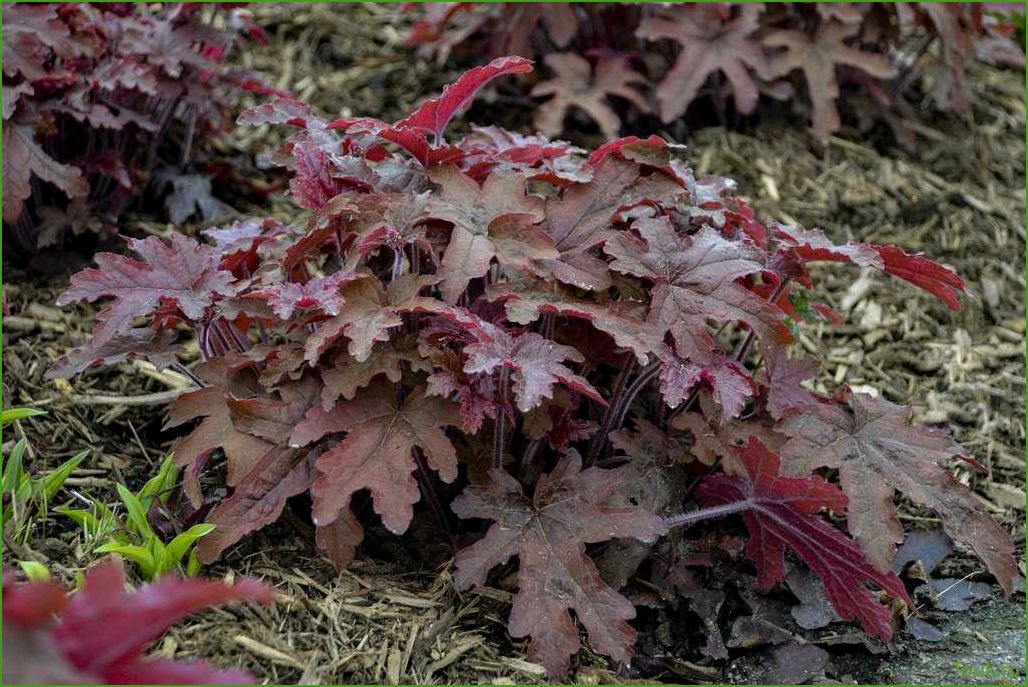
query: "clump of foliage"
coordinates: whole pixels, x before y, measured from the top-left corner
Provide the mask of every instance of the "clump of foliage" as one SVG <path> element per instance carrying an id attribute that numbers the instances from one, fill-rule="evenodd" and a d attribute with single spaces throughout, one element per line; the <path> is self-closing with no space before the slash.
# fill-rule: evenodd
<path id="1" fill-rule="evenodd" d="M 145 653 L 150 645 L 181 619 L 209 607 L 237 601 L 272 602 L 272 590 L 255 580 L 243 579 L 230 586 L 219 582 L 168 578 L 126 594 L 123 568 L 118 560 L 110 560 L 87 571 L 80 589 L 70 595 L 60 583 L 47 579 L 22 582 L 12 570 L 3 569 L 3 680 L 5 684 L 253 684 L 253 678 L 243 671 L 219 670 L 202 661 L 189 662 L 146 658 Z"/>
<path id="2" fill-rule="evenodd" d="M 762 98 L 792 101 L 794 108 L 809 118 L 813 132 L 823 141 L 841 127 L 838 105 L 849 95 L 859 111 L 891 110 L 901 115 L 909 111 L 908 99 L 924 96 L 941 109 L 969 113 L 973 95 L 965 72 L 973 60 L 1024 67 L 1024 51 L 1009 38 L 1017 24 L 985 15 L 982 3 L 672 3 L 649 5 L 612 3 L 465 3 L 415 5 L 424 17 L 413 27 L 409 41 L 442 61 L 452 52 L 541 55 L 551 76 L 531 89 L 531 96 L 552 98 L 535 112 L 535 126 L 548 136 L 561 134 L 567 112 L 580 109 L 609 139 L 617 135 L 622 123 L 615 106 L 638 122 L 639 116 L 654 111 L 666 125 L 689 114 L 697 124 L 710 124 L 715 110 L 723 123 L 730 99 L 736 114 L 753 114 Z"/>
<path id="3" fill-rule="evenodd" d="M 799 326 L 835 312 L 808 299 L 811 262 L 836 262 L 877 269 L 909 282 L 957 310 L 964 283 L 953 271 L 894 246 L 833 242 L 817 230 L 760 221 L 724 178 L 698 179 L 661 137 L 617 139 L 588 154 L 564 143 L 481 126 L 456 141 L 446 137 L 447 124 L 488 80 L 533 69 L 526 58 L 504 57 L 474 69 L 395 124 L 365 117 L 323 122 L 304 103 L 280 98 L 243 113 L 240 123 L 288 125 L 293 131 L 274 158 L 290 170 L 293 200 L 310 214 L 305 227 L 255 219 L 208 231 L 209 244 L 181 236 L 128 241 L 137 258 L 108 254 L 74 278 L 59 304 L 112 298 L 99 314 L 91 340 L 61 360 L 52 375 L 67 375 L 139 354 L 163 366 L 175 361 L 178 331 L 192 331 L 204 361 L 193 371 L 203 387 L 182 395 L 169 409 L 169 427 L 194 426 L 173 450 L 187 495 L 217 529 L 198 544 L 200 561 L 212 561 L 242 537 L 277 520 L 293 496 L 310 494 L 318 548 L 340 568 L 349 563 L 375 513 L 389 532 L 404 533 L 417 521 L 449 530 L 456 554 L 455 583 L 460 590 L 484 583 L 491 570 L 517 556 L 518 587 L 510 617 L 511 635 L 530 638 L 529 655 L 560 678 L 580 645 L 576 617 L 594 650 L 623 661 L 632 657 L 634 606 L 619 592 L 627 577 L 651 574 L 648 558 L 674 559 L 666 533 L 719 517 L 740 514 L 749 535 L 746 551 L 765 590 L 783 581 L 787 551 L 820 575 L 839 616 L 886 640 L 894 630 L 881 593 L 913 612 L 906 588 L 888 569 L 904 533 L 892 499 L 897 492 L 937 513 L 950 536 L 974 550 L 1008 593 L 1016 576 L 1011 541 L 947 467 L 954 457 L 976 470 L 985 469 L 943 432 L 909 426 L 909 410 L 876 397 L 842 391 L 828 398 L 803 386 L 819 369 L 816 360 L 786 354 Z M 712 572 L 694 557 L 681 564 L 699 579 Z M 464 520 L 492 522 L 485 534 Z M 478 539 L 460 549 L 456 535 Z"/>
<path id="4" fill-rule="evenodd" d="M 203 176 L 180 174 L 196 143 L 228 130 L 236 94 L 247 90 L 268 96 L 269 90 L 250 74 L 225 65 L 227 53 L 241 45 L 243 33 L 262 41 L 263 35 L 245 10 L 198 3 L 5 3 L 3 7 L 3 222 L 12 229 L 19 245 L 28 250 L 57 243 L 68 232 L 111 231 L 125 203 L 140 193 L 159 174 L 163 185 L 173 188 L 167 204 L 170 219 L 179 223 L 197 212 L 210 213 L 217 207 Z"/>
<path id="5" fill-rule="evenodd" d="M 177 486 L 179 470 L 170 457 L 162 463 L 157 475 L 151 478 L 136 495 L 122 484 L 115 485 L 125 514 L 110 509 L 100 499 L 91 499 L 91 509 L 76 509 L 65 506 L 55 508 L 56 512 L 71 518 L 81 527 L 87 549 L 96 554 L 117 554 L 135 564 L 142 579 L 151 580 L 171 572 L 180 572 L 193 577 L 199 572 L 200 564 L 195 547 L 196 543 L 215 529 L 214 525 L 203 523 L 195 524 L 179 532 L 164 533 L 161 525 L 175 521 L 169 503 L 172 490 Z"/>
<path id="6" fill-rule="evenodd" d="M 46 474 L 34 476 L 25 468 L 25 456 L 28 449 L 27 440 L 23 438 L 15 442 L 2 464 L 2 526 L 4 534 L 11 536 L 13 540 L 22 543 L 27 542 L 47 518 L 51 503 L 67 479 L 88 454 L 88 450 L 80 452 Z M 0 426 L 6 427 L 11 422 L 44 414 L 44 411 L 32 408 L 13 408 L 3 411 Z"/>

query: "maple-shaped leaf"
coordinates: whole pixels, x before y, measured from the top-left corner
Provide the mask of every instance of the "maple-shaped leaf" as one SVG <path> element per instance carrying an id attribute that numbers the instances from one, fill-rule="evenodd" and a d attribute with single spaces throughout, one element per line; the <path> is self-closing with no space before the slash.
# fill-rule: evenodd
<path id="1" fill-rule="evenodd" d="M 594 71 L 587 60 L 574 53 L 551 53 L 545 57 L 546 64 L 555 74 L 555 78 L 538 83 L 531 91 L 531 97 L 553 96 L 537 109 L 533 125 L 548 136 L 557 136 L 563 131 L 565 118 L 569 110 L 577 108 L 585 112 L 599 127 L 604 136 L 609 139 L 615 138 L 620 130 L 621 120 L 607 102 L 607 97 L 614 96 L 628 100 L 642 113 L 649 112 L 648 102 L 634 86 L 648 84 L 644 76 L 630 68 L 628 58 L 623 56 L 612 56 L 599 58 Z"/>
<path id="2" fill-rule="evenodd" d="M 588 631 L 591 649 L 622 661 L 630 661 L 636 631 L 626 622 L 635 616 L 633 604 L 604 582 L 584 546 L 625 536 L 651 543 L 666 530 L 662 519 L 631 504 L 617 490 L 622 480 L 622 469 L 582 468 L 581 459 L 573 450 L 559 461 L 553 471 L 539 479 L 532 498 L 526 496 L 517 480 L 501 469 L 492 469 L 488 485 L 470 485 L 452 504 L 453 511 L 462 518 L 482 518 L 496 521 L 480 541 L 458 552 L 453 582 L 459 591 L 484 584 L 489 570 L 516 555 L 519 559 L 518 588 L 508 624 L 512 637 L 530 637 L 529 658 L 544 665 L 552 679 L 566 675 L 571 656 L 580 649 L 579 634 L 569 610 Z"/>
<path id="3" fill-rule="evenodd" d="M 254 126 L 267 124 L 276 125 L 287 124 L 303 128 L 311 126 L 318 128 L 325 127 L 324 123 L 312 115 L 310 106 L 306 103 L 293 98 L 280 96 L 259 105 L 247 109 L 240 114 L 236 123 L 243 126 Z"/>
<path id="4" fill-rule="evenodd" d="M 274 391 L 266 391 L 257 397 L 240 397 L 230 394 L 226 400 L 234 426 L 238 429 L 280 446 L 287 446 L 293 429 L 302 419 L 310 408 L 317 404 L 320 398 L 321 384 L 309 374 L 296 381 L 288 381 L 277 386 Z"/>
<path id="5" fill-rule="evenodd" d="M 559 383 L 602 404 L 607 404 L 597 390 L 583 377 L 575 373 L 565 365 L 563 361 L 584 362 L 583 356 L 573 347 L 558 344 L 534 332 L 526 332 L 516 336 L 482 321 L 476 342 L 465 347 L 464 352 L 468 357 L 464 370 L 469 373 L 492 373 L 498 368 L 505 369 L 511 376 L 517 406 L 520 411 L 526 412 L 536 407 L 546 398 L 552 398 L 553 386 Z"/>
<path id="6" fill-rule="evenodd" d="M 35 131 L 31 126 L 5 121 L 3 125 L 2 142 L 5 163 L 2 174 L 2 187 L 3 221 L 15 223 L 21 214 L 24 201 L 32 195 L 31 178 L 35 176 L 55 186 L 71 199 L 87 196 L 91 188 L 81 170 L 71 165 L 62 164 L 50 156 L 35 139 Z"/>
<path id="7" fill-rule="evenodd" d="M 439 397 L 426 395 L 423 388 L 416 389 L 401 403 L 396 403 L 395 392 L 390 385 L 378 383 L 366 388 L 353 400 L 337 404 L 329 412 L 320 406 L 314 407 L 296 427 L 290 440 L 295 446 L 304 446 L 332 434 L 346 434 L 345 438 L 317 457 L 316 465 L 317 474 L 312 489 L 314 501 L 313 516 L 318 526 L 329 525 L 346 508 L 353 494 L 362 489 L 370 490 L 374 503 L 374 508 L 390 531 L 398 534 L 407 530 L 413 515 L 412 505 L 420 499 L 418 484 L 413 474 L 418 467 L 412 451 L 419 450 L 430 467 L 437 471 L 444 482 L 451 482 L 457 477 L 457 458 L 455 450 L 442 428 L 461 424 L 457 404 Z"/>
<path id="8" fill-rule="evenodd" d="M 428 176 L 443 189 L 441 195 L 434 196 L 429 203 L 426 213 L 430 218 L 447 221 L 453 225 L 449 242 L 442 256 L 439 272 L 442 277 L 440 291 L 447 302 L 454 303 L 471 280 L 487 274 L 492 257 L 498 257 L 501 264 L 524 265 L 532 256 L 542 259 L 558 257 L 550 238 L 534 225 L 543 218 L 543 199 L 526 194 L 524 177 L 514 172 L 496 171 L 489 175 L 481 186 L 454 166 L 446 165 L 431 169 Z"/>
<path id="9" fill-rule="evenodd" d="M 558 260 L 539 260 L 558 280 L 570 285 L 589 290 L 601 290 L 609 287 L 611 283 L 606 262 L 588 253 L 590 249 L 603 244 L 614 233 L 613 224 L 619 211 L 646 202 L 658 202 L 671 199 L 684 192 L 672 178 L 662 174 L 642 175 L 639 165 L 609 156 L 598 163 L 591 182 L 572 185 L 566 188 L 560 196 L 547 198 L 543 228 L 550 236 L 561 255 Z"/>
<path id="10" fill-rule="evenodd" d="M 791 340 L 790 332 L 779 309 L 735 281 L 739 278 L 759 272 L 764 268 L 756 251 L 743 243 L 727 240 L 715 228 L 705 225 L 693 235 L 683 236 L 677 234 L 665 218 L 642 219 L 632 224 L 642 239 L 624 231 L 606 242 L 605 251 L 616 259 L 610 265 L 614 270 L 644 278 L 654 283 L 648 320 L 673 335 L 679 354 L 696 362 L 706 362 L 711 358 L 712 344 L 708 328 L 708 321 L 726 322 L 738 320 L 748 325 L 764 342 L 782 344 Z"/>
<path id="11" fill-rule="evenodd" d="M 820 404 L 789 413 L 776 429 L 790 438 L 780 451 L 786 474 L 804 474 L 821 467 L 838 468 L 841 486 L 850 499 L 849 530 L 860 543 L 874 565 L 888 571 L 903 533 L 893 502 L 894 491 L 901 492 L 914 502 L 937 512 L 944 528 L 952 538 L 969 546 L 984 562 L 1008 594 L 1012 588 L 1016 570 L 1011 539 L 988 513 L 983 503 L 943 465 L 955 456 L 969 459 L 965 450 L 942 431 L 914 427 L 909 424 L 911 409 L 869 395 L 853 394 L 847 406 L 839 404 Z"/>
<path id="12" fill-rule="evenodd" d="M 318 310 L 327 315 L 338 315 L 343 304 L 343 297 L 341 293 L 341 287 L 365 276 L 354 272 L 344 270 L 324 277 L 316 277 L 304 283 L 287 282 L 249 291 L 246 296 L 267 301 L 275 315 L 284 320 L 288 320 L 293 314 L 294 310 Z"/>
<path id="13" fill-rule="evenodd" d="M 789 409 L 818 404 L 819 399 L 800 384 L 815 377 L 819 370 L 819 363 L 813 358 L 801 356 L 792 360 L 788 359 L 785 349 L 778 347 L 769 347 L 764 352 L 765 371 L 763 375 L 763 381 L 767 387 L 767 410 L 775 420 L 780 420 Z"/>
<path id="14" fill-rule="evenodd" d="M 166 242 L 157 237 L 142 239 L 126 238 L 128 246 L 143 259 L 139 260 L 111 253 L 101 253 L 96 256 L 97 268 L 86 269 L 74 275 L 67 290 L 58 298 L 57 304 L 62 306 L 81 300 L 92 302 L 103 297 L 113 297 L 114 301 L 99 313 L 93 334 L 92 345 L 97 346 L 118 334 L 129 330 L 135 318 L 153 314 L 159 307 L 170 305 L 194 322 L 202 320 L 206 310 L 220 296 L 232 295 L 234 278 L 231 273 L 219 269 L 220 255 L 214 248 L 181 234 L 173 233 Z"/>
<path id="15" fill-rule="evenodd" d="M 344 400 L 352 400 L 360 389 L 367 386 L 379 375 L 384 375 L 390 381 L 395 383 L 401 381 L 405 362 L 411 370 L 433 372 L 434 365 L 423 357 L 413 345 L 406 345 L 393 340 L 387 343 L 376 345 L 367 359 L 363 361 L 357 361 L 348 353 L 342 352 L 332 361 L 332 365 L 321 372 L 323 387 L 321 394 L 323 407 L 328 411 L 341 396 Z"/>
<path id="16" fill-rule="evenodd" d="M 753 396 L 756 390 L 754 382 L 743 365 L 734 359 L 719 353 L 712 354 L 708 362 L 700 364 L 670 353 L 662 359 L 660 375 L 660 393 L 669 407 L 674 408 L 681 404 L 695 388 L 709 389 L 713 401 L 720 410 L 719 416 L 722 422 L 738 416 L 744 408 L 747 399 Z"/>
<path id="17" fill-rule="evenodd" d="M 345 285 L 342 290 L 343 305 L 336 316 L 320 323 L 305 343 L 305 357 L 312 365 L 340 336 L 346 336 L 349 341 L 348 351 L 358 363 L 367 360 L 376 342 L 388 341 L 391 330 L 403 324 L 402 312 L 437 312 L 445 308 L 445 304 L 434 298 L 419 296 L 419 292 L 437 279 L 433 276 L 404 275 L 391 283 L 388 289 L 383 289 L 381 283 L 373 277 L 358 280 Z"/>
<path id="18" fill-rule="evenodd" d="M 784 477 L 779 474 L 781 459 L 754 437 L 745 446 L 736 450 L 748 476 L 732 477 L 721 474 L 706 477 L 697 490 L 697 496 L 706 506 L 734 506 L 740 509 L 750 535 L 746 550 L 749 557 L 757 566 L 759 587 L 766 591 L 786 578 L 785 550 L 790 548 L 824 583 L 826 593 L 842 620 L 858 620 L 865 631 L 888 641 L 892 635 L 891 612 L 866 585 L 872 582 L 893 597 L 914 607 L 903 584 L 894 573 L 877 569 L 866 559 L 864 553 L 856 543 L 817 514 L 826 508 L 841 516 L 846 511 L 847 499 L 840 489 L 817 476 L 799 477 Z"/>
<path id="19" fill-rule="evenodd" d="M 121 562 L 113 558 L 87 571 L 80 589 L 70 596 L 54 581 L 18 583 L 5 567 L 3 577 L 4 664 L 3 675 L 5 684 L 59 683 L 63 684 L 251 684 L 253 679 L 245 671 L 219 670 L 204 662 L 182 662 L 145 657 L 144 652 L 151 644 L 181 619 L 212 606 L 241 601 L 269 604 L 273 601 L 272 589 L 252 579 L 239 580 L 233 585 L 198 579 L 179 579 L 168 576 L 128 594 Z"/>
<path id="20" fill-rule="evenodd" d="M 227 473 L 226 481 L 229 486 L 235 486 L 272 447 L 270 443 L 236 428 L 232 420 L 224 390 L 216 385 L 182 394 L 168 409 L 168 418 L 164 428 L 177 427 L 199 418 L 203 418 L 189 435 L 179 440 L 173 447 L 172 452 L 176 465 L 187 469 L 184 474 L 184 492 L 197 507 L 202 500 L 197 479 L 197 474 L 214 452 L 221 449 L 226 455 Z"/>
<path id="21" fill-rule="evenodd" d="M 504 303 L 509 322 L 524 325 L 530 324 L 544 314 L 553 314 L 588 321 L 598 330 L 612 337 L 617 345 L 631 350 L 643 365 L 651 355 L 664 349 L 661 339 L 642 318 L 646 312 L 635 304 L 615 302 L 600 303 L 593 299 L 576 296 L 568 287 L 536 279 L 524 278 L 488 285 L 485 296 L 490 300 Z"/>
<path id="22" fill-rule="evenodd" d="M 211 563 L 218 559 L 223 551 L 250 533 L 273 523 L 279 519 L 289 499 L 308 490 L 314 481 L 311 461 L 307 452 L 273 446 L 250 459 L 252 467 L 238 478 L 238 483 L 230 496 L 221 500 L 206 516 L 205 521 L 216 528 L 198 543 L 196 551 L 200 562 Z"/>
<path id="23" fill-rule="evenodd" d="M 896 71 L 886 55 L 868 52 L 846 44 L 846 40 L 856 35 L 861 29 L 861 23 L 845 24 L 833 21 L 822 22 L 813 36 L 794 30 L 774 30 L 764 36 L 763 45 L 774 48 L 784 48 L 784 52 L 775 55 L 768 61 L 767 70 L 771 76 L 784 76 L 797 68 L 803 72 L 812 108 L 812 129 L 820 139 L 825 140 L 841 126 L 835 102 L 839 95 L 839 86 L 836 76 L 836 65 L 843 65 L 860 70 L 876 78 L 887 79 L 896 76 Z"/>
<path id="24" fill-rule="evenodd" d="M 490 81 L 500 76 L 511 74 L 532 72 L 532 61 L 516 56 L 507 56 L 495 59 L 486 65 L 473 68 L 463 73 L 456 82 L 445 87 L 442 94 L 438 98 L 426 100 L 409 116 L 397 122 L 396 127 L 422 130 L 433 135 L 437 141 L 441 141 L 446 127 L 455 114 L 469 103 L 478 91 Z"/>
<path id="25" fill-rule="evenodd" d="M 758 5 L 741 6 L 737 18 L 723 20 L 717 7 L 698 5 L 671 7 L 657 16 L 643 18 L 635 35 L 648 40 L 671 39 L 680 44 L 681 48 L 675 63 L 667 73 L 656 91 L 662 119 L 669 122 L 681 116 L 687 109 L 711 74 L 722 73 L 730 84 L 737 110 L 747 114 L 753 111 L 759 98 L 759 90 L 751 75 L 751 71 L 762 77 L 766 66 L 766 57 L 759 44 L 751 38 L 759 27 L 758 17 L 763 8 Z"/>
<path id="26" fill-rule="evenodd" d="M 426 191 L 417 195 L 403 194 L 379 194 L 363 195 L 355 201 L 360 209 L 357 229 L 358 235 L 355 241 L 358 252 L 365 259 L 383 245 L 396 251 L 407 245 L 416 245 L 433 256 L 433 250 L 430 243 L 425 237 L 425 222 L 431 191 Z"/>
<path id="27" fill-rule="evenodd" d="M 124 360 L 145 359 L 160 370 L 177 362 L 177 350 L 174 345 L 175 335 L 166 331 L 158 332 L 145 328 L 132 328 L 111 338 L 98 345 L 91 343 L 74 349 L 62 356 L 46 374 L 46 378 L 69 378 L 95 366 L 113 364 Z"/>

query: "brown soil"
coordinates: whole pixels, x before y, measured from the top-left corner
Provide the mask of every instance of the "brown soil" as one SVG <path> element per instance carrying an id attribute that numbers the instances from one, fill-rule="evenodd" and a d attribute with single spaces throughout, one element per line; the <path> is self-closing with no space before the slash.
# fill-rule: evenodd
<path id="1" fill-rule="evenodd" d="M 973 295 L 953 314 L 922 292 L 871 274 L 856 275 L 842 268 L 822 270 L 819 296 L 846 315 L 846 324 L 808 327 L 799 343 L 826 360 L 820 383 L 826 391 L 843 383 L 875 391 L 896 402 L 913 403 L 917 422 L 945 427 L 992 471 L 986 477 L 955 468 L 1014 537 L 1024 572 L 1025 508 L 1025 97 L 1023 74 L 981 69 L 973 74 L 978 105 L 971 118 L 936 117 L 921 126 L 915 154 L 891 146 L 884 134 L 870 140 L 846 131 L 822 149 L 803 131 L 765 127 L 746 134 L 713 129 L 699 131 L 688 141 L 690 161 L 699 172 L 731 176 L 762 217 L 823 228 L 833 238 L 895 243 L 938 259 L 963 274 Z M 179 626 L 156 649 L 163 655 L 209 658 L 225 666 L 243 666 L 270 683 L 537 682 L 545 677 L 504 631 L 510 592 L 490 588 L 455 596 L 448 572 L 413 567 L 394 542 L 371 546 L 341 575 L 316 556 L 306 529 L 298 519 L 287 519 L 232 549 L 208 575 L 259 575 L 277 586 L 280 601 L 270 609 L 235 608 L 208 613 Z M 17 423 L 3 444 L 28 436 L 32 470 L 46 470 L 86 447 L 92 452 L 68 483 L 76 492 L 113 500 L 116 481 L 138 488 L 166 455 L 172 437 L 162 432 L 162 401 L 185 381 L 135 363 L 87 374 L 68 382 L 45 381 L 42 374 L 67 348 L 84 340 L 93 313 L 89 307 L 61 310 L 52 306 L 67 277 L 41 281 L 5 263 L 4 290 L 13 311 L 3 327 L 3 405 L 44 407 L 50 415 Z M 421 96 L 437 91 L 455 73 L 414 58 L 401 44 L 395 6 L 258 6 L 258 20 L 271 29 L 272 47 L 245 57 L 279 86 L 293 90 L 327 114 L 372 114 L 387 119 L 401 115 Z M 744 677 L 749 655 L 719 664 L 687 646 L 671 651 L 663 637 L 682 621 L 658 606 L 640 614 L 640 656 L 634 668 L 620 670 L 584 651 L 573 678 L 580 683 L 606 683 L 635 678 L 715 682 Z M 5 558 L 43 560 L 67 578 L 90 559 L 66 523 L 52 517 L 26 547 L 4 539 Z M 279 134 L 260 128 L 235 135 L 232 146 L 243 153 L 267 152 Z M 842 651 L 827 672 L 834 678 L 880 679 L 875 672 L 855 671 Z M 967 555 L 951 556 L 946 574 L 977 574 L 979 563 Z M 902 514 L 912 527 L 933 527 L 933 514 L 906 507 Z M 129 218 L 126 228 L 164 234 L 169 228 Z M 288 202 L 273 201 L 271 212 L 290 215 Z M 863 664 L 867 665 L 867 650 L 850 648 Z"/>

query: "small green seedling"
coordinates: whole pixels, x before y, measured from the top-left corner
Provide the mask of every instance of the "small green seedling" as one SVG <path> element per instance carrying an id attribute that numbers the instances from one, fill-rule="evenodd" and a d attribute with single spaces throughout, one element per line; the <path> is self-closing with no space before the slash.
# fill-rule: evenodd
<path id="1" fill-rule="evenodd" d="M 199 570 L 200 564 L 195 551 L 195 545 L 199 539 L 211 533 L 215 527 L 208 524 L 197 524 L 180 533 L 167 543 L 153 529 L 147 517 L 155 499 L 162 503 L 166 502 L 169 492 L 177 483 L 178 469 L 169 457 L 162 464 L 158 474 L 146 483 L 137 495 L 122 484 L 116 485 L 122 508 L 112 509 L 96 499 L 91 500 L 92 510 L 61 508 L 55 510 L 77 521 L 83 531 L 87 547 L 97 554 L 115 553 L 134 563 L 143 579 L 152 580 L 172 571 L 180 570 L 189 576 L 195 576 Z"/>
<path id="2" fill-rule="evenodd" d="M 36 525 L 45 522 L 53 499 L 71 474 L 90 452 L 86 450 L 77 454 L 46 474 L 36 477 L 29 474 L 25 467 L 24 460 L 28 447 L 27 441 L 23 438 L 16 442 L 2 465 L 2 524 L 5 531 L 10 530 L 14 539 L 20 543 L 27 543 Z M 44 414 L 41 410 L 29 408 L 15 408 L 3 411 L 1 421 L 3 426 L 17 420 Z"/>

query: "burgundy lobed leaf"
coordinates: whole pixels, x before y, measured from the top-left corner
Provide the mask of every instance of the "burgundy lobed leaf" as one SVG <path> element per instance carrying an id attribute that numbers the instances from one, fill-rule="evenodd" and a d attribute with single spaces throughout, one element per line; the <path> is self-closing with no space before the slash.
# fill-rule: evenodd
<path id="1" fill-rule="evenodd" d="M 849 529 L 861 544 L 871 562 L 880 569 L 888 571 L 903 533 L 893 502 L 893 493 L 899 491 L 916 503 L 935 510 L 939 515 L 944 529 L 952 538 L 968 545 L 983 561 L 1007 593 L 1011 592 L 1016 572 L 1011 540 L 969 489 L 955 479 L 943 463 L 955 457 L 967 457 L 967 452 L 944 432 L 909 426 L 910 408 L 862 394 L 853 394 L 847 405 L 820 404 L 789 412 L 776 429 L 790 438 L 780 451 L 786 475 L 806 474 L 820 467 L 839 468 L 840 484 L 850 500 Z"/>
<path id="2" fill-rule="evenodd" d="M 699 363 L 710 359 L 712 347 L 707 321 L 725 322 L 736 320 L 746 323 L 767 344 L 781 345 L 790 341 L 791 336 L 780 310 L 741 285 L 735 280 L 764 270 L 756 251 L 739 242 L 728 241 L 717 231 L 706 225 L 690 237 L 678 235 L 665 218 L 637 220 L 633 225 L 642 239 L 622 232 L 606 242 L 605 251 L 614 257 L 611 269 L 653 281 L 654 287 L 648 321 L 671 334 L 681 355 Z"/>
<path id="3" fill-rule="evenodd" d="M 488 484 L 469 486 L 453 503 L 452 508 L 459 517 L 495 520 L 483 539 L 459 552 L 453 581 L 459 590 L 484 585 L 489 570 L 518 555 L 518 590 L 510 616 L 509 628 L 513 637 L 530 637 L 529 658 L 544 665 L 552 679 L 566 675 L 570 657 L 580 649 L 579 633 L 569 611 L 574 610 L 579 621 L 588 630 L 591 648 L 619 660 L 629 661 L 636 634 L 627 621 L 636 616 L 631 602 L 603 582 L 584 545 L 626 536 L 650 543 L 665 531 L 663 520 L 633 505 L 617 492 L 623 471 L 594 468 L 582 469 L 580 457 L 573 451 L 562 458 L 553 471 L 539 479 L 532 499 L 526 497 L 519 482 L 501 469 L 492 470 Z"/>
<path id="4" fill-rule="evenodd" d="M 397 404 L 387 385 L 375 384 L 359 393 L 354 400 L 340 403 L 327 412 L 320 405 L 312 408 L 294 430 L 290 439 L 295 446 L 305 446 L 330 434 L 346 434 L 345 438 L 319 456 L 315 462 L 317 473 L 312 489 L 314 500 L 314 521 L 320 527 L 331 524 L 348 505 L 352 495 L 361 488 L 370 490 L 376 511 L 390 531 L 400 534 L 406 530 L 413 516 L 412 506 L 421 498 L 413 473 L 417 468 L 413 452 L 418 449 L 444 482 L 452 482 L 457 477 L 457 458 L 454 448 L 441 428 L 461 424 L 457 406 L 450 401 L 425 394 L 424 389 L 415 390 L 401 403 Z"/>
<path id="5" fill-rule="evenodd" d="M 845 512 L 847 500 L 842 491 L 818 477 L 784 477 L 779 474 L 781 459 L 753 437 L 746 447 L 736 449 L 748 476 L 733 477 L 717 475 L 705 477 L 696 494 L 704 504 L 741 509 L 750 537 L 745 551 L 758 568 L 758 585 L 766 591 L 786 578 L 785 549 L 790 549 L 822 578 L 827 595 L 843 620 L 858 620 L 865 631 L 888 641 L 893 634 L 891 613 L 865 584 L 873 583 L 893 597 L 914 607 L 901 581 L 891 572 L 882 572 L 867 561 L 861 548 L 844 534 L 819 516 L 818 512 L 826 508 L 839 515 Z"/>
<path id="6" fill-rule="evenodd" d="M 135 318 L 153 314 L 162 303 L 172 305 L 192 321 L 199 321 L 218 297 L 235 294 L 233 274 L 219 269 L 220 256 L 213 248 L 180 234 L 172 234 L 166 242 L 156 237 L 141 239 L 127 239 L 128 246 L 143 259 L 138 260 L 111 253 L 103 253 L 96 256 L 97 268 L 85 269 L 73 276 L 69 288 L 56 300 L 59 306 L 82 300 L 92 302 L 103 297 L 113 297 L 114 301 L 99 313 L 91 342 L 92 346 L 98 346 L 129 330 Z"/>

